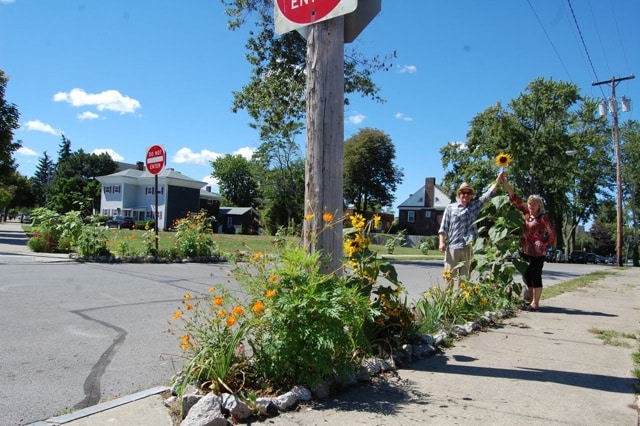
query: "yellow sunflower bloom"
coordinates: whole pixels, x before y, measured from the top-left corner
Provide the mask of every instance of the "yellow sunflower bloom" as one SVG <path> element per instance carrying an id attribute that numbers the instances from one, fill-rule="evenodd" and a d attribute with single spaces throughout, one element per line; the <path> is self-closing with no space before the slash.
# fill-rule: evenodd
<path id="1" fill-rule="evenodd" d="M 496 158 L 495 160 L 496 164 L 500 167 L 507 167 L 513 160 L 513 159 L 511 155 L 507 153 L 501 152 Z"/>

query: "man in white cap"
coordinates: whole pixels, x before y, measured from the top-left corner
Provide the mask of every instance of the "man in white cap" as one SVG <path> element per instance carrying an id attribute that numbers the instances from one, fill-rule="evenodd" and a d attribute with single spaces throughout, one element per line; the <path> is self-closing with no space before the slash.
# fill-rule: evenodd
<path id="1" fill-rule="evenodd" d="M 478 199 L 473 199 L 474 189 L 466 182 L 462 183 L 457 191 L 457 201 L 448 205 L 445 210 L 439 231 L 439 250 L 445 253 L 445 271 L 455 271 L 457 276 L 469 276 L 469 266 L 472 256 L 472 244 L 477 235 L 477 229 L 474 223 L 482 207 L 492 196 L 505 171 L 498 175 L 496 180 L 486 192 Z"/>

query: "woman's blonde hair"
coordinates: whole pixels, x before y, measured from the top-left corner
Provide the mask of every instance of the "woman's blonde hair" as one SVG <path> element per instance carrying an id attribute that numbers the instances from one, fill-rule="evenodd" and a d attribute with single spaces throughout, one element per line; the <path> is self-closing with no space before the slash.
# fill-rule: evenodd
<path id="1" fill-rule="evenodd" d="M 545 214 L 546 212 L 545 213 L 544 203 L 541 197 L 537 195 L 530 195 L 528 198 L 528 202 L 534 203 L 538 205 L 539 209 L 538 214 Z"/>

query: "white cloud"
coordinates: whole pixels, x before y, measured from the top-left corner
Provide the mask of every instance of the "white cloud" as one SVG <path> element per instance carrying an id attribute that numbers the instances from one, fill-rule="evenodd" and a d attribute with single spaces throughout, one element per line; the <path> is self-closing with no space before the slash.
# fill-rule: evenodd
<path id="1" fill-rule="evenodd" d="M 249 160 L 253 157 L 252 156 L 255 151 L 256 150 L 248 147 L 243 147 L 232 153 L 235 155 L 240 155 L 248 160 Z"/>
<path id="2" fill-rule="evenodd" d="M 414 65 L 399 65 L 397 68 L 399 73 L 407 73 L 411 74 L 417 72 L 417 67 Z"/>
<path id="3" fill-rule="evenodd" d="M 10 4 L 14 2 L 14 0 L 0 0 L 0 4 Z"/>
<path id="4" fill-rule="evenodd" d="M 23 147 L 22 147 L 17 150 L 17 153 L 27 156 L 38 156 L 38 153 L 33 150 L 29 148 Z"/>
<path id="5" fill-rule="evenodd" d="M 91 120 L 100 118 L 100 116 L 99 115 L 89 111 L 86 111 L 82 113 L 77 115 L 77 118 L 80 120 Z"/>
<path id="6" fill-rule="evenodd" d="M 394 115 L 395 118 L 400 119 L 406 121 L 412 121 L 413 119 L 414 118 L 405 115 L 404 113 L 399 112 Z"/>
<path id="7" fill-rule="evenodd" d="M 104 148 L 93 149 L 92 154 L 98 155 L 103 153 L 107 153 L 114 161 L 123 161 L 124 157 L 112 149 L 110 148 L 102 149 Z"/>
<path id="8" fill-rule="evenodd" d="M 95 94 L 86 93 L 83 89 L 75 88 L 68 92 L 59 92 L 55 94 L 53 98 L 54 102 L 66 102 L 75 107 L 94 106 L 100 111 L 108 110 L 118 112 L 121 114 L 133 113 L 142 106 L 138 100 L 122 95 L 118 90 L 108 90 Z"/>
<path id="9" fill-rule="evenodd" d="M 348 119 L 347 119 L 349 123 L 359 125 L 357 124 L 361 124 L 364 121 L 366 117 L 364 115 L 360 114 L 356 114 L 349 116 Z"/>
<path id="10" fill-rule="evenodd" d="M 184 147 L 178 150 L 171 160 L 176 163 L 183 164 L 189 164 L 204 165 L 208 164 L 212 161 L 222 156 L 222 154 L 213 152 L 208 150 L 202 150 L 198 153 L 199 152 L 193 152 L 190 148 Z"/>
<path id="11" fill-rule="evenodd" d="M 219 183 L 217 179 L 210 175 L 209 175 L 202 178 L 201 181 L 205 182 L 208 184 L 205 186 L 211 186 L 211 191 L 215 193 L 219 193 Z"/>
<path id="12" fill-rule="evenodd" d="M 44 123 L 39 120 L 33 120 L 27 121 L 24 125 L 25 129 L 31 131 L 35 131 L 47 133 L 58 136 L 60 132 L 52 127 L 51 125 Z"/>

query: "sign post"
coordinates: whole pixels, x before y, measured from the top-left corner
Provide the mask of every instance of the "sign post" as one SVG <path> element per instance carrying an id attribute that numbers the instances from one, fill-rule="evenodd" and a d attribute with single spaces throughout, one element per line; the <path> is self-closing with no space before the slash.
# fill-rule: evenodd
<path id="1" fill-rule="evenodd" d="M 146 157 L 146 167 L 148 172 L 154 175 L 155 179 L 155 187 L 154 191 L 155 197 L 154 225 L 155 237 L 155 244 L 156 254 L 157 256 L 158 248 L 159 233 L 158 226 L 158 175 L 163 169 L 166 163 L 166 154 L 164 148 L 159 145 L 153 145 L 147 150 Z"/>

